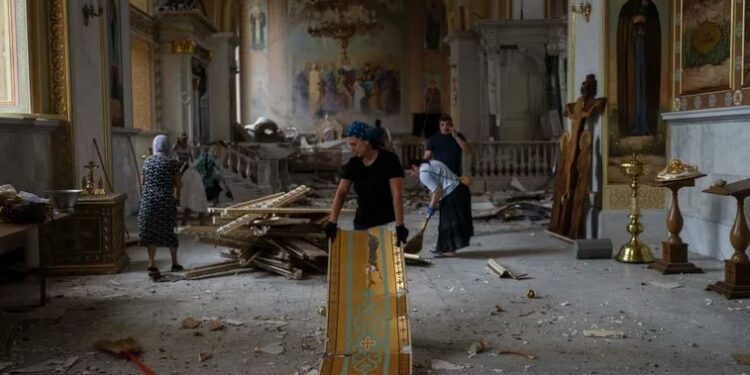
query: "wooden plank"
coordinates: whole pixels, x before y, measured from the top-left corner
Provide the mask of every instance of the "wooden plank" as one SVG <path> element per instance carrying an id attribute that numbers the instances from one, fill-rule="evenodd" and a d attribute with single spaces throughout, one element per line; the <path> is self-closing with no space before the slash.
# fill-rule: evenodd
<path id="1" fill-rule="evenodd" d="M 261 219 L 253 221 L 252 225 L 273 226 L 286 226 L 293 225 L 306 224 L 310 223 L 310 219 L 304 218 L 277 217 L 271 217 L 273 218 Z"/>
<path id="2" fill-rule="evenodd" d="M 208 275 L 219 272 L 223 272 L 240 268 L 240 264 L 236 260 L 231 262 L 225 262 L 213 265 L 205 266 L 199 269 L 192 270 L 185 273 L 185 278 L 190 278 Z"/>
<path id="3" fill-rule="evenodd" d="M 256 208 L 234 209 L 226 210 L 229 212 L 235 212 L 247 214 L 322 214 L 329 215 L 331 210 L 330 208 L 317 208 L 295 207 L 270 207 L 268 208 Z M 341 213 L 354 213 L 356 210 L 348 209 L 342 209 Z"/>
<path id="4" fill-rule="evenodd" d="M 231 209 L 244 208 L 249 206 L 267 202 L 271 200 L 279 197 L 286 193 L 280 192 L 276 193 L 251 200 L 240 203 L 223 208 L 209 207 L 208 210 L 210 212 L 215 212 L 224 213 L 227 209 Z"/>
<path id="5" fill-rule="evenodd" d="M 290 245 L 297 249 L 303 254 L 302 258 L 308 260 L 314 260 L 318 258 L 321 258 L 329 256 L 327 252 L 321 249 L 306 241 L 299 239 L 289 239 L 284 242 Z"/>
<path id="6" fill-rule="evenodd" d="M 200 276 L 190 278 L 187 280 L 198 280 L 210 278 L 214 277 L 229 276 L 235 275 L 243 273 L 255 272 L 258 270 L 254 268 L 237 268 L 237 269 L 221 272 Z"/>
<path id="7" fill-rule="evenodd" d="M 293 280 L 301 280 L 303 275 L 302 270 L 292 267 L 292 271 L 287 270 L 283 268 L 277 267 L 273 265 L 266 262 L 260 258 L 256 258 L 253 262 L 252 265 L 270 272 L 279 274 Z"/>
<path id="8" fill-rule="evenodd" d="M 264 207 L 278 207 L 289 204 L 299 199 L 311 189 L 303 185 L 279 197 L 264 203 Z M 228 233 L 238 228 L 251 222 L 259 217 L 258 215 L 250 214 L 246 214 L 241 217 L 233 221 L 218 228 L 216 233 L 224 234 Z"/>

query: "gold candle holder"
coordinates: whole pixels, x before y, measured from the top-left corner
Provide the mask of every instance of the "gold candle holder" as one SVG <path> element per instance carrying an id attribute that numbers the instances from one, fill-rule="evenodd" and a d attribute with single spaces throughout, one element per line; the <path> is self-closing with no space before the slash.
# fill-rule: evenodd
<path id="1" fill-rule="evenodd" d="M 637 154 L 633 154 L 631 159 L 620 164 L 620 167 L 624 174 L 631 178 L 631 182 L 630 187 L 632 191 L 630 209 L 629 222 L 625 229 L 630 235 L 630 240 L 621 246 L 616 258 L 618 261 L 626 263 L 649 263 L 655 261 L 648 246 L 641 242 L 638 237 L 643 231 L 643 225 L 640 221 L 640 209 L 638 203 L 638 199 L 639 177 L 646 173 L 650 166 L 645 162 L 639 159 Z"/>

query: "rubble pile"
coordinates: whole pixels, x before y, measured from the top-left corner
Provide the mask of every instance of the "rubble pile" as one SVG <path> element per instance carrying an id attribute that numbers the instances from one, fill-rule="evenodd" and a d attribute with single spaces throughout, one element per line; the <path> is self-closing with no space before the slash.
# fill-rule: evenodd
<path id="1" fill-rule="evenodd" d="M 213 225 L 183 228 L 183 233 L 195 234 L 202 242 L 228 248 L 229 252 L 224 254 L 232 259 L 222 263 L 196 268 L 185 273 L 185 277 L 191 279 L 235 273 L 244 269 L 260 269 L 298 280 L 302 278 L 305 272 L 325 272 L 327 261 L 327 244 L 322 228 L 330 213 L 330 209 L 305 208 L 301 207 L 283 207 L 301 200 L 311 188 L 302 185 L 286 193 L 277 193 L 224 208 L 211 208 L 210 211 L 219 215 L 213 216 Z"/>

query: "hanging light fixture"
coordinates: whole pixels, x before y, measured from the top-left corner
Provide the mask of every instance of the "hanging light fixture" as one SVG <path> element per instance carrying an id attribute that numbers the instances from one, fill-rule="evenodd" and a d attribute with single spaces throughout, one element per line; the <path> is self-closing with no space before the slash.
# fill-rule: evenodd
<path id="1" fill-rule="evenodd" d="M 348 48 L 350 39 L 355 36 L 367 34 L 375 30 L 377 23 L 375 8 L 376 0 L 307 0 L 312 10 L 309 21 L 308 32 L 311 36 L 330 38 L 337 40 L 342 50 L 342 64 L 349 65 Z"/>

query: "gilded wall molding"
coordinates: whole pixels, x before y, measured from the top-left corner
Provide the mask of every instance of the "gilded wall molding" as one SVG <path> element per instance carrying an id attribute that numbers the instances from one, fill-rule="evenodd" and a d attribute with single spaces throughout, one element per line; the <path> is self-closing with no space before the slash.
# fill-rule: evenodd
<path id="1" fill-rule="evenodd" d="M 69 62 L 69 44 L 68 31 L 67 2 L 63 0 L 51 0 L 49 4 L 50 30 L 51 73 L 53 110 L 55 114 L 59 114 L 65 116 L 66 120 L 70 121 L 71 115 L 70 111 Z"/>
<path id="2" fill-rule="evenodd" d="M 53 134 L 52 150 L 54 167 L 53 174 L 54 187 L 61 189 L 75 187 L 75 162 L 73 146 L 73 125 L 71 121 L 72 115 L 70 85 L 70 75 L 69 36 L 67 1 L 63 0 L 51 0 L 47 2 L 50 32 L 49 46 L 51 93 L 52 109 L 53 113 L 61 116 L 64 120 Z"/>
<path id="3" fill-rule="evenodd" d="M 178 54 L 189 54 L 194 55 L 198 58 L 206 61 L 210 61 L 213 56 L 212 52 L 205 48 L 201 46 L 196 42 L 192 40 L 176 40 L 166 42 L 167 49 L 169 53 Z"/>
<path id="4" fill-rule="evenodd" d="M 153 18 L 146 13 L 131 4 L 129 7 L 129 16 L 131 31 L 135 32 L 147 37 L 151 41 L 155 40 L 156 26 Z"/>

